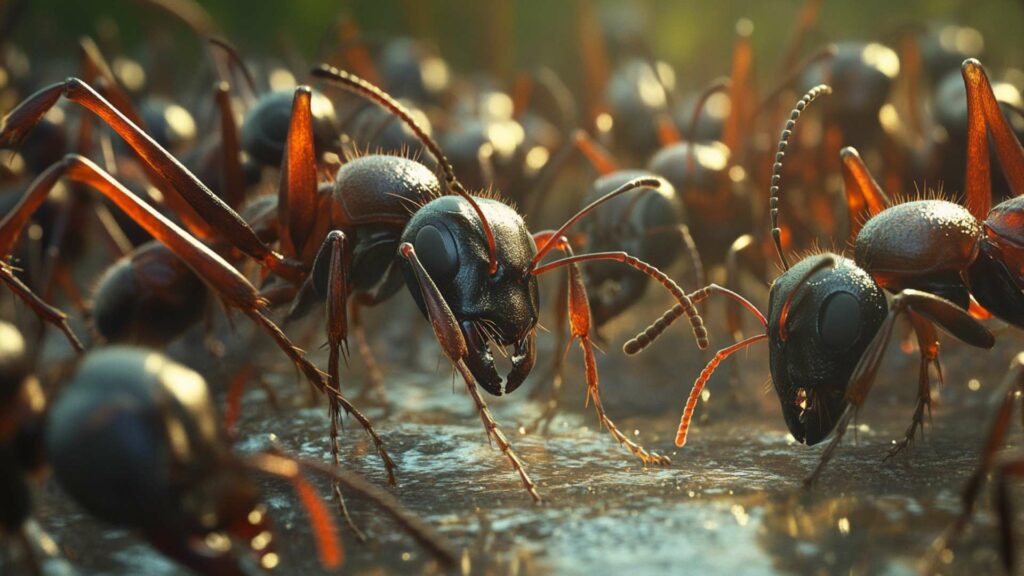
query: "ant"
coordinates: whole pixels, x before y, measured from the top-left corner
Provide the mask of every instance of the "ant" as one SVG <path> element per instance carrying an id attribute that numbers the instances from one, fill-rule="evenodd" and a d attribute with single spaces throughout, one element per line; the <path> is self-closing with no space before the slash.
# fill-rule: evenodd
<path id="1" fill-rule="evenodd" d="M 924 409 L 930 406 L 930 366 L 938 366 L 937 324 L 967 345 L 988 349 L 994 345 L 994 336 L 968 312 L 967 278 L 975 296 L 996 315 L 1011 321 L 1018 309 L 1014 300 L 1001 300 L 1010 289 L 1020 290 L 1005 266 L 1012 251 L 1001 252 L 999 215 L 1010 215 L 1013 205 L 997 207 L 984 225 L 989 235 L 982 234 L 982 223 L 961 206 L 940 200 L 921 200 L 888 207 L 884 196 L 853 149 L 844 149 L 843 163 L 852 219 L 865 206 L 874 214 L 857 234 L 854 259 L 831 253 L 812 254 L 791 267 L 781 245 L 777 211 L 783 160 L 795 123 L 808 104 L 831 88 L 821 84 L 808 92 L 799 102 L 781 133 L 770 186 L 771 233 L 784 272 L 771 284 L 767 319 L 751 304 L 736 296 L 759 320 L 766 331 L 719 351 L 699 376 L 688 399 L 676 437 L 676 446 L 684 446 L 699 394 L 719 364 L 730 355 L 754 343 L 767 339 L 772 379 L 789 431 L 798 442 L 814 445 L 833 435 L 813 473 L 804 481 L 809 487 L 820 474 L 871 389 L 898 316 L 908 315 L 917 337 L 921 355 L 917 407 L 904 441 L 893 448 L 890 456 L 906 448 L 923 422 Z M 991 94 L 982 67 L 970 59 L 962 67 L 972 104 L 971 131 L 973 144 L 968 163 L 968 206 L 976 206 L 989 196 L 986 127 L 992 131 L 1002 165 L 1011 167 L 1008 174 L 1024 175 L 1013 166 L 1024 167 L 1024 154 L 1012 136 Z M 623 347 L 627 354 L 636 354 L 657 337 L 683 311 L 673 309 Z M 690 296 L 697 302 L 720 288 L 713 285 Z M 883 289 L 896 293 L 890 304 L 886 300 Z"/>
<path id="2" fill-rule="evenodd" d="M 43 89 L 15 108 L 3 121 L 0 143 L 15 144 L 62 95 L 98 115 L 134 149 L 142 161 L 191 205 L 210 241 L 249 256 L 274 275 L 274 281 L 261 293 L 212 249 L 153 210 L 93 163 L 74 154 L 41 174 L 18 207 L 0 225 L 0 253 L 7 254 L 32 210 L 62 175 L 87 184 L 104 193 L 191 268 L 227 305 L 240 309 L 268 333 L 313 384 L 330 398 L 333 455 L 337 458 L 337 416 L 343 406 L 371 435 L 393 483 L 393 465 L 372 425 L 340 394 L 338 366 L 347 335 L 346 303 L 349 293 L 370 304 L 381 302 L 397 292 L 402 278 L 392 259 L 399 251 L 407 262 L 414 253 L 399 248 L 399 244 L 420 245 L 433 276 L 443 274 L 459 313 L 455 334 L 442 334 L 446 352 L 461 365 L 481 416 L 535 499 L 539 499 L 533 484 L 496 425 L 474 384 L 478 380 L 490 393 L 512 392 L 529 373 L 535 360 L 537 274 L 584 260 L 619 260 L 654 277 L 685 303 L 685 294 L 660 271 L 623 253 L 601 253 L 566 259 L 542 266 L 539 259 L 555 248 L 569 247 L 557 236 L 539 236 L 539 252 L 517 213 L 493 199 L 483 201 L 499 224 L 502 260 L 499 265 L 496 237 L 479 203 L 464 190 L 437 146 L 399 104 L 375 87 L 343 73 L 320 67 L 314 75 L 332 78 L 391 109 L 420 137 L 442 165 L 449 188 L 464 200 L 442 196 L 438 180 L 427 167 L 403 157 L 365 156 L 342 165 L 332 185 L 318 188 L 312 141 L 311 89 L 296 90 L 277 206 L 282 254 L 271 249 L 240 217 L 167 152 L 80 79 L 70 79 Z M 264 313 L 267 300 L 279 304 L 292 300 L 299 310 L 318 297 L 328 301 L 329 382 Z M 596 363 L 590 346 L 588 306 L 583 286 L 574 281 L 571 296 L 572 333 L 581 339 L 588 368 L 588 389 L 602 420 L 613 436 L 646 462 L 668 462 L 628 440 L 609 420 L 598 400 Z M 494 369 L 488 342 L 514 346 L 512 371 L 504 386 Z M 450 310 L 443 299 L 423 297 L 414 264 L 404 263 L 405 280 L 423 310 Z M 657 185 L 657 180 L 641 179 L 615 191 L 621 194 L 641 185 Z M 474 221 L 456 216 L 468 209 L 477 214 L 483 228 L 477 232 Z"/>
<path id="3" fill-rule="evenodd" d="M 307 272 L 288 230 L 310 231 L 302 217 L 307 216 L 317 189 L 311 137 L 296 137 L 292 133 L 310 135 L 313 121 L 310 106 L 312 95 L 310 89 L 297 88 L 283 179 L 281 213 L 290 205 L 291 225 L 281 227 L 286 256 L 270 248 L 245 221 L 170 154 L 81 79 L 73 78 L 40 90 L 10 112 L 0 126 L 0 144 L 15 145 L 62 95 L 97 115 L 129 144 L 149 171 L 191 211 L 194 236 L 141 200 L 95 163 L 79 155 L 70 154 L 38 176 L 17 206 L 0 221 L 0 255 L 9 255 L 29 217 L 62 177 L 98 190 L 164 246 L 147 245 L 125 256 L 104 278 L 98 298 L 96 326 L 115 328 L 114 340 L 129 336 L 157 342 L 187 325 L 186 319 L 199 317 L 205 299 L 196 278 L 212 289 L 226 306 L 241 310 L 272 338 L 318 392 L 328 396 L 333 456 L 337 457 L 338 418 L 341 408 L 354 417 L 372 438 L 388 472 L 389 480 L 394 484 L 393 463 L 369 420 L 341 394 L 336 377 L 329 382 L 267 315 L 268 297 L 282 298 L 290 293 L 279 287 L 262 294 L 203 239 L 222 252 L 246 254 L 281 277 L 300 283 Z M 138 313 L 151 305 L 161 312 L 154 316 L 168 320 L 156 323 Z"/>
<path id="4" fill-rule="evenodd" d="M 206 381 L 200 375 L 152 350 L 114 345 L 85 355 L 48 411 L 44 426 L 20 421 L 22 431 L 39 433 L 39 449 L 27 454 L 38 456 L 44 452 L 57 484 L 90 514 L 111 524 L 136 530 L 157 550 L 186 567 L 203 574 L 244 574 L 232 544 L 242 542 L 263 569 L 273 569 L 279 562 L 267 507 L 262 504 L 257 474 L 290 482 L 312 525 L 321 564 L 328 569 L 338 569 L 345 555 L 332 517 L 303 472 L 311 470 L 345 486 L 376 505 L 447 565 L 455 563 L 450 546 L 427 526 L 400 506 L 394 498 L 354 474 L 294 459 L 276 450 L 240 456 L 233 453 L 219 426 Z"/>
<path id="5" fill-rule="evenodd" d="M 541 500 L 535 485 L 494 420 L 476 385 L 495 396 L 511 393 L 519 387 L 535 365 L 539 299 L 537 276 L 564 266 L 569 266 L 568 306 L 572 338 L 580 340 L 586 368 L 588 399 L 593 401 L 602 426 L 645 463 L 668 464 L 668 458 L 651 453 L 622 434 L 606 414 L 600 400 L 597 367 L 590 338 L 591 314 L 586 289 L 577 263 L 588 261 L 617 261 L 650 276 L 670 291 L 683 306 L 692 311 L 692 306 L 681 289 L 657 268 L 624 252 L 600 252 L 575 256 L 564 234 L 575 223 L 606 202 L 643 187 L 658 188 L 662 180 L 643 176 L 626 182 L 579 211 L 558 230 L 530 234 L 520 214 L 494 197 L 472 197 L 462 185 L 443 152 L 401 104 L 372 84 L 349 73 L 322 64 L 312 74 L 362 96 L 388 109 L 407 125 L 436 159 L 450 194 L 442 194 L 439 182 L 426 167 L 403 157 L 368 156 L 352 160 L 340 168 L 335 185 L 348 193 L 345 201 L 350 210 L 360 207 L 367 216 L 349 221 L 372 228 L 349 227 L 330 233 L 331 247 L 317 258 L 324 265 L 318 293 L 328 301 L 328 324 L 336 335 L 344 331 L 343 302 L 351 283 L 376 285 L 384 274 L 391 275 L 392 267 L 367 277 L 370 267 L 348 255 L 376 249 L 384 262 L 397 255 L 408 289 L 433 328 L 436 338 L 466 384 L 489 435 L 495 439 L 535 501 Z M 490 349 L 511 347 L 511 370 L 504 382 L 497 372 Z M 542 260 L 553 250 L 564 251 L 568 257 L 543 265 Z M 390 291 L 378 294 L 379 299 L 393 294 L 398 285 L 385 280 Z M 695 333 L 704 333 L 702 324 L 694 324 Z"/>

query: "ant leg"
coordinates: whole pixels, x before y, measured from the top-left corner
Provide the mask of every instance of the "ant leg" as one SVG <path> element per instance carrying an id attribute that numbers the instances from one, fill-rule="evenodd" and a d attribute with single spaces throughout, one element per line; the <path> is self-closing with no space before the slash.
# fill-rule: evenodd
<path id="1" fill-rule="evenodd" d="M 315 282 L 322 274 L 326 274 L 327 331 L 329 354 L 329 386 L 334 394 L 329 399 L 329 411 L 331 418 L 330 442 L 332 458 L 336 466 L 340 464 L 340 448 L 338 438 L 341 409 L 359 421 L 371 438 L 384 464 L 390 486 L 397 485 L 394 463 L 386 450 L 382 441 L 366 417 L 341 394 L 340 375 L 341 355 L 348 359 L 348 326 L 347 315 L 348 283 L 346 244 L 347 240 L 344 233 L 338 229 L 329 233 L 320 248 L 313 265 L 313 272 L 307 281 Z M 345 514 L 344 505 L 339 499 L 339 505 Z M 340 492 L 335 486 L 335 495 L 340 497 Z"/>
<path id="2" fill-rule="evenodd" d="M 999 404 L 994 414 L 988 434 L 984 440 L 978 465 L 965 484 L 961 496 L 961 511 L 955 519 L 932 544 L 925 560 L 926 569 L 924 573 L 933 573 L 942 552 L 952 546 L 966 527 L 972 516 L 986 478 L 997 464 L 996 459 L 997 454 L 1004 445 L 1011 424 L 1014 402 L 1019 392 L 1024 391 L 1024 354 L 1018 354 L 1013 360 L 1007 373 L 1000 387 Z M 1004 561 L 1012 562 L 1013 558 L 1004 555 Z M 1011 527 L 1003 526 L 1005 543 L 1005 534 Z"/>
<path id="3" fill-rule="evenodd" d="M 966 206 L 973 216 L 982 221 L 986 219 L 991 208 L 991 171 L 989 149 L 989 134 L 994 142 L 998 160 L 1014 196 L 1024 195 L 1024 150 L 1011 129 L 994 95 L 986 73 L 980 62 L 974 59 L 964 60 L 961 70 L 967 94 L 968 114 L 967 159 L 965 184 L 967 197 Z"/>
<path id="4" fill-rule="evenodd" d="M 1016 562 L 1016 542 L 1014 526 L 1015 512 L 1008 482 L 1011 477 L 1024 477 L 1024 455 L 1017 453 L 1003 457 L 993 471 L 993 478 L 995 483 L 996 503 L 999 518 L 1000 544 L 1001 557 L 1007 574 L 1014 574 Z"/>
<path id="5" fill-rule="evenodd" d="M 133 123 L 145 129 L 146 127 L 140 114 L 116 78 L 106 59 L 96 43 L 90 37 L 83 37 L 78 41 L 81 54 L 81 64 L 83 80 L 89 83 L 94 83 L 103 87 L 102 94 L 113 106 L 119 110 Z"/>
<path id="6" fill-rule="evenodd" d="M 632 441 L 621 432 L 605 412 L 600 396 L 598 372 L 592 344 L 589 336 L 591 325 L 590 305 L 580 269 L 576 262 L 571 262 L 568 267 L 569 271 L 569 294 L 568 303 L 571 333 L 571 338 L 578 339 L 583 353 L 587 384 L 587 399 L 593 401 L 594 407 L 600 422 L 618 443 L 624 446 L 645 464 L 670 465 L 672 461 L 667 457 L 648 451 L 642 446 Z M 572 251 L 567 241 L 562 237 L 559 248 L 572 258 Z"/>
<path id="7" fill-rule="evenodd" d="M 241 206 L 245 198 L 245 183 L 241 161 L 241 148 L 238 129 L 231 103 L 230 85 L 223 81 L 216 84 L 215 89 L 215 102 L 220 115 L 221 156 L 221 194 L 228 206 L 236 210 Z"/>
<path id="8" fill-rule="evenodd" d="M 468 353 L 468 345 L 455 317 L 432 279 L 419 260 L 412 245 L 404 242 L 399 248 L 399 252 L 413 267 L 436 339 L 445 353 L 463 378 L 476 407 L 489 439 L 493 438 L 518 475 L 524 487 L 536 503 L 541 502 L 541 498 L 533 481 L 527 473 L 521 460 L 512 448 L 480 394 L 475 379 L 464 360 Z"/>
<path id="9" fill-rule="evenodd" d="M 847 202 L 849 225 L 849 238 L 856 238 L 861 228 L 867 219 L 891 206 L 891 201 L 875 180 L 862 160 L 857 150 L 852 147 L 845 147 L 839 152 L 842 163 L 842 171 Z"/>
<path id="10" fill-rule="evenodd" d="M 323 375 L 290 340 L 273 321 L 265 315 L 266 302 L 248 280 L 208 247 L 188 234 L 136 196 L 90 161 L 78 155 L 69 155 L 61 162 L 44 171 L 36 180 L 19 204 L 0 222 L 0 254 L 8 254 L 27 220 L 56 182 L 65 175 L 73 181 L 89 185 L 104 194 L 156 239 L 173 252 L 216 292 L 227 305 L 238 308 L 266 332 L 304 375 L 315 389 L 354 417 L 371 437 L 389 472 L 389 480 L 393 481 L 393 463 L 383 448 L 383 444 L 369 420 L 344 397 L 338 388 L 325 382 Z"/>
<path id="11" fill-rule="evenodd" d="M 38 121 L 62 96 L 81 105 L 95 114 L 107 124 L 133 148 L 148 169 L 158 177 L 152 179 L 159 185 L 167 185 L 177 192 L 194 214 L 179 210 L 183 219 L 210 238 L 224 237 L 233 245 L 274 272 L 286 278 L 295 279 L 301 276 L 301 267 L 270 249 L 238 214 L 212 192 L 175 158 L 82 80 L 71 78 L 63 82 L 49 86 L 35 93 L 9 113 L 0 124 L 0 145 L 16 145 Z M 202 215 L 200 221 L 190 216 Z"/>
<path id="12" fill-rule="evenodd" d="M 567 270 L 559 284 L 559 290 L 553 302 L 555 321 L 556 342 L 553 348 L 554 353 L 551 366 L 548 372 L 551 381 L 551 385 L 541 413 L 526 429 L 530 433 L 540 430 L 545 433 L 549 430 L 560 403 L 563 380 L 564 363 L 567 350 L 567 321 L 568 307 L 563 304 L 569 300 L 569 278 Z M 539 399 L 544 389 L 541 385 L 532 390 L 530 395 L 531 399 Z"/>
<path id="13" fill-rule="evenodd" d="M 733 53 L 730 75 L 729 97 L 730 103 L 730 113 L 723 126 L 722 141 L 729 150 L 739 150 L 743 149 L 742 140 L 749 128 L 748 123 L 752 120 L 751 109 L 754 92 L 751 85 L 753 66 L 753 50 L 751 40 L 753 26 L 742 26 L 737 22 L 736 31 L 736 42 Z M 692 142 L 696 141 L 695 135 L 691 133 L 686 136 Z"/>
<path id="14" fill-rule="evenodd" d="M 736 239 L 731 245 L 726 256 L 726 276 L 723 283 L 726 287 L 735 290 L 739 289 L 741 266 L 747 269 L 758 278 L 764 278 L 764 270 L 754 268 L 763 263 L 763 259 L 758 258 L 760 244 L 752 234 L 744 234 Z M 726 326 L 736 343 L 743 341 L 741 308 L 739 303 L 733 300 L 729 300 L 725 302 Z"/>
<path id="15" fill-rule="evenodd" d="M 307 86 L 300 86 L 295 89 L 285 152 L 282 159 L 278 204 L 278 218 L 281 228 L 279 235 L 284 255 L 303 258 L 314 254 L 310 250 L 314 246 L 308 246 L 317 216 L 317 186 L 316 157 L 314 149 L 311 104 L 311 89 Z"/>
<path id="16" fill-rule="evenodd" d="M 606 42 L 595 2 L 591 0 L 584 0 L 579 3 L 579 11 L 577 17 L 577 34 L 584 77 L 586 117 L 584 124 L 593 125 L 596 119 L 606 113 L 608 108 L 602 96 L 610 75 L 610 65 Z"/>
<path id="17" fill-rule="evenodd" d="M 919 371 L 918 392 L 917 404 L 910 425 L 906 431 L 904 439 L 892 447 L 884 460 L 888 461 L 912 444 L 919 429 L 923 436 L 925 411 L 931 417 L 931 390 L 930 367 L 934 365 L 938 373 L 940 385 L 942 381 L 941 365 L 939 361 L 939 344 L 935 327 L 932 323 L 916 315 L 910 315 L 910 319 L 917 337 L 921 360 Z"/>
<path id="18" fill-rule="evenodd" d="M 16 296 L 29 306 L 40 320 L 50 324 L 62 332 L 75 351 L 80 354 L 84 353 L 85 348 L 67 323 L 67 315 L 58 309 L 49 305 L 38 296 L 13 273 L 13 268 L 6 262 L 0 260 L 0 281 L 7 285 Z"/>
<path id="19" fill-rule="evenodd" d="M 373 485 L 355 473 L 334 467 L 329 467 L 316 461 L 295 458 L 276 452 L 256 454 L 247 459 L 247 464 L 261 471 L 290 480 L 301 473 L 302 469 L 310 470 L 324 476 L 358 494 L 363 500 L 373 503 L 388 515 L 417 542 L 433 554 L 446 566 L 454 565 L 458 558 L 449 542 L 421 519 L 405 509 L 397 499 L 388 492 Z"/>
<path id="20" fill-rule="evenodd" d="M 609 151 L 586 132 L 582 130 L 576 130 L 570 137 L 575 147 L 589 162 L 599 175 L 607 175 L 617 170 L 618 166 Z"/>
<path id="21" fill-rule="evenodd" d="M 358 352 L 366 368 L 368 381 L 366 387 L 368 392 L 375 396 L 378 401 L 386 403 L 386 392 L 382 372 L 369 344 L 362 318 L 363 305 L 357 300 L 353 300 L 350 307 L 350 315 L 352 322 L 352 328 Z"/>
<path id="22" fill-rule="evenodd" d="M 908 289 L 900 292 L 892 301 L 887 316 L 852 372 L 846 393 L 846 398 L 850 404 L 836 425 L 833 436 L 814 471 L 805 479 L 804 486 L 808 488 L 817 480 L 842 438 L 849 423 L 863 405 L 873 385 L 892 334 L 897 318 L 903 313 L 919 317 L 913 321 L 938 323 L 948 332 L 966 344 L 976 347 L 988 349 L 994 345 L 994 336 L 967 312 L 946 299 L 913 289 Z"/>

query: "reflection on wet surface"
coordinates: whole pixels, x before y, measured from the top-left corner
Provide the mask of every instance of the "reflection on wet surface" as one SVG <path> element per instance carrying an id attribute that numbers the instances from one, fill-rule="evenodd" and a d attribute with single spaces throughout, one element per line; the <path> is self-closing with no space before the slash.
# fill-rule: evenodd
<path id="1" fill-rule="evenodd" d="M 464 551 L 462 570 L 477 574 L 588 574 L 644 573 L 799 574 L 912 574 L 931 542 L 957 511 L 960 486 L 976 462 L 977 447 L 987 426 L 988 398 L 1021 340 L 1006 332 L 993 352 L 979 355 L 945 339 L 945 384 L 932 426 L 910 454 L 882 464 L 891 441 L 901 438 L 912 413 L 917 358 L 893 345 L 880 382 L 857 426 L 858 443 L 844 443 L 818 487 L 806 494 L 799 486 L 816 462 L 821 448 L 796 445 L 785 430 L 774 395 L 763 388 L 768 369 L 763 347 L 735 357 L 710 384 L 711 400 L 698 408 L 701 418 L 685 449 L 675 450 L 671 442 L 686 393 L 706 359 L 693 351 L 685 333 L 658 345 L 647 358 L 626 361 L 612 342 L 602 358 L 602 385 L 607 407 L 622 429 L 649 448 L 667 453 L 674 460 L 670 468 L 645 468 L 595 426 L 596 418 L 582 407 L 582 382 L 575 366 L 568 373 L 563 407 L 546 436 L 521 431 L 542 409 L 525 388 L 517 396 L 487 399 L 547 502 L 535 507 L 496 447 L 490 447 L 462 383 L 453 383 L 444 366 L 434 373 L 437 346 L 425 340 L 420 348 L 422 371 L 401 371 L 399 358 L 388 360 L 388 409 L 363 402 L 397 463 L 399 484 L 392 492 Z M 178 574 L 182 572 L 129 533 L 98 527 L 48 484 L 41 492 L 38 517 L 73 565 L 83 574 Z M 284 404 L 277 412 L 268 406 L 265 393 L 255 386 L 246 394 L 237 449 L 248 452 L 265 447 L 271 434 L 289 451 L 328 460 L 326 409 L 304 406 L 288 370 L 279 370 L 272 382 Z M 346 534 L 347 574 L 436 573 L 439 567 L 420 548 L 364 502 L 350 502 L 356 521 L 372 538 L 362 545 Z M 322 574 L 304 515 L 286 485 L 266 481 L 267 500 L 280 540 L 281 574 Z M 986 498 L 980 514 L 946 566 L 950 573 L 974 574 L 1000 571 L 991 506 Z M 369 440 L 353 423 L 343 434 L 346 463 L 379 485 L 385 485 L 384 472 Z M 359 359 L 353 359 L 351 394 L 361 386 Z M 661 374 L 679 374 L 677 381 L 667 382 Z M 578 350 L 568 357 L 578 364 Z M 316 481 L 326 495 L 327 483 Z"/>

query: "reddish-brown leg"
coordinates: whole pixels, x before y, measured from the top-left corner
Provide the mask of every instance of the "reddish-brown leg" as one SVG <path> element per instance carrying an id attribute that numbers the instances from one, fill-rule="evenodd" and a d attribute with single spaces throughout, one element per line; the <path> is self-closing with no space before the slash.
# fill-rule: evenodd
<path id="1" fill-rule="evenodd" d="M 616 171 L 618 167 L 610 152 L 583 130 L 577 130 L 571 137 L 574 145 L 583 155 L 600 175 L 606 175 Z"/>
<path id="2" fill-rule="evenodd" d="M 863 162 L 857 150 L 852 147 L 844 147 L 840 153 L 848 209 L 849 227 L 849 238 L 853 239 L 857 237 L 862 226 L 867 220 L 890 206 L 891 201 L 875 180 Z"/>
<path id="3" fill-rule="evenodd" d="M 943 381 L 941 367 L 939 360 L 939 344 L 937 332 L 934 325 L 920 316 L 910 315 L 910 319 L 917 337 L 920 354 L 920 362 L 918 386 L 917 403 L 911 423 L 907 429 L 903 440 L 893 445 L 885 459 L 887 461 L 906 449 L 913 443 L 919 429 L 923 436 L 925 412 L 931 417 L 931 386 L 930 367 L 934 366 L 938 375 L 940 386 Z"/>
<path id="4" fill-rule="evenodd" d="M 79 46 L 82 58 L 81 63 L 82 73 L 84 81 L 91 83 L 102 82 L 104 88 L 102 92 L 104 96 L 115 107 L 119 110 L 133 123 L 145 129 L 144 122 L 131 100 L 120 85 L 109 65 L 96 43 L 90 37 L 82 37 L 79 41 Z"/>
<path id="5" fill-rule="evenodd" d="M 978 465 L 965 484 L 961 496 L 961 512 L 932 544 L 924 563 L 925 567 L 922 573 L 935 573 L 942 553 L 954 545 L 972 517 L 985 480 L 994 469 L 997 483 L 997 503 L 1000 512 L 1003 560 L 1009 574 L 1014 573 L 1015 555 L 1013 551 L 1013 515 L 1009 513 L 1009 500 L 1005 498 L 1006 478 L 1011 466 L 1015 476 L 1020 474 L 1022 468 L 1020 456 L 998 463 L 998 453 L 1005 445 L 1012 418 L 1015 400 L 1024 389 L 1024 354 L 1018 354 L 1012 361 L 1008 372 L 1000 388 L 999 403 L 991 422 L 991 426 L 983 444 Z"/>
<path id="6" fill-rule="evenodd" d="M 624 446 L 645 464 L 669 465 L 672 461 L 667 457 L 648 451 L 642 446 L 632 441 L 622 433 L 606 413 L 601 400 L 599 386 L 599 376 L 590 335 L 591 322 L 590 305 L 582 275 L 575 260 L 568 262 L 569 278 L 569 295 L 568 302 L 570 333 L 572 339 L 578 339 L 583 353 L 587 385 L 587 400 L 592 401 L 600 422 L 618 443 Z M 557 240 L 557 248 L 569 255 L 568 261 L 574 258 L 567 240 L 563 237 Z M 551 232 L 534 235 L 538 244 L 550 241 Z M 545 267 L 537 268 L 536 274 L 543 273 Z"/>
<path id="7" fill-rule="evenodd" d="M 13 270 L 8 263 L 0 261 L 0 281 L 7 285 L 15 295 L 25 303 L 36 315 L 41 321 L 51 324 L 63 333 L 70 344 L 80 354 L 84 352 L 84 347 L 80 341 L 71 329 L 67 321 L 67 315 L 58 309 L 51 306 L 45 302 L 35 294 L 18 277 L 14 275 Z"/>
<path id="8" fill-rule="evenodd" d="M 105 195 L 151 235 L 170 249 L 216 292 L 227 305 L 239 309 L 265 331 L 300 370 L 316 390 L 325 395 L 332 404 L 336 402 L 357 420 L 372 438 L 389 472 L 389 479 L 393 478 L 393 465 L 370 421 L 345 398 L 337 387 L 325 382 L 323 375 L 290 340 L 271 319 L 265 316 L 266 303 L 249 281 L 221 257 L 141 200 L 89 160 L 77 155 L 69 155 L 61 162 L 44 171 L 36 180 L 19 204 L 0 222 L 0 254 L 9 254 L 14 243 L 31 214 L 41 203 L 57 181 L 64 175 L 75 182 L 88 185 Z"/>
<path id="9" fill-rule="evenodd" d="M 371 502 L 388 515 L 404 530 L 421 545 L 433 554 L 446 566 L 453 566 L 457 561 L 457 556 L 452 545 L 425 522 L 407 510 L 390 493 L 375 486 L 356 474 L 336 467 L 329 467 L 319 462 L 293 458 L 275 453 L 257 455 L 246 461 L 249 465 L 267 473 L 286 478 L 299 474 L 301 469 L 312 471 L 342 485 L 347 489 L 358 494 L 363 501 Z"/>
<path id="10" fill-rule="evenodd" d="M 358 352 L 365 366 L 367 379 L 366 392 L 371 393 L 380 402 L 386 402 L 386 392 L 383 375 L 368 340 L 362 316 L 363 305 L 356 298 L 350 304 L 350 316 L 352 324 L 352 330 Z"/>
<path id="11" fill-rule="evenodd" d="M 578 11 L 577 24 L 577 37 L 580 44 L 580 55 L 582 59 L 586 100 L 586 105 L 588 112 L 588 124 L 593 124 L 594 120 L 607 111 L 602 95 L 609 79 L 609 67 L 608 56 L 604 37 L 594 0 L 577 0 Z"/>
<path id="12" fill-rule="evenodd" d="M 245 198 L 245 184 L 241 160 L 241 150 L 238 129 L 231 103 L 230 85 L 226 82 L 218 82 L 215 87 L 215 102 L 220 115 L 221 157 L 221 193 L 226 203 L 233 209 L 239 209 Z"/>
<path id="13" fill-rule="evenodd" d="M 291 257 L 311 257 L 319 247 L 310 237 L 316 219 L 317 201 L 317 184 L 316 161 L 313 138 L 311 103 L 311 89 L 307 86 L 298 86 L 295 91 L 285 153 L 282 158 L 281 177 L 278 200 L 278 218 L 281 227 L 280 238 L 284 254 Z"/>
<path id="14" fill-rule="evenodd" d="M 747 124 L 751 112 L 752 102 L 756 100 L 753 96 L 751 83 L 753 63 L 753 50 L 751 42 L 752 26 L 746 26 L 750 21 L 742 21 L 736 25 L 737 38 L 733 53 L 729 90 L 730 108 L 729 115 L 723 127 L 722 142 L 735 154 L 743 149 L 741 141 L 748 128 Z M 689 140 L 694 140 L 693 134 L 688 134 Z"/>
<path id="15" fill-rule="evenodd" d="M 302 277 L 302 267 L 285 259 L 263 243 L 245 221 L 201 182 L 177 160 L 87 84 L 75 77 L 64 82 L 42 89 L 20 104 L 4 118 L 0 128 L 0 146 L 17 144 L 35 124 L 62 96 L 85 107 L 105 122 L 135 150 L 142 161 L 157 177 L 154 183 L 169 185 L 183 198 L 193 213 L 179 210 L 181 217 L 211 238 L 226 238 L 234 246 L 280 275 L 293 280 Z"/>
<path id="16" fill-rule="evenodd" d="M 348 305 L 346 257 L 346 238 L 343 232 L 336 230 L 328 234 L 317 255 L 314 270 L 325 265 L 327 272 L 327 331 L 329 354 L 329 388 L 338 393 L 330 398 L 331 434 L 331 453 L 335 464 L 340 464 L 340 448 L 338 442 L 338 425 L 340 418 L 340 408 L 344 410 L 359 422 L 370 436 L 384 464 L 390 485 L 396 485 L 395 465 L 368 419 L 340 394 L 340 364 L 342 353 L 347 359 L 348 353 L 348 326 L 347 315 Z M 340 492 L 335 485 L 335 493 L 344 514 L 344 507 Z"/>
<path id="17" fill-rule="evenodd" d="M 991 135 L 999 163 L 1014 196 L 1024 195 L 1024 150 L 1011 129 L 994 95 L 985 70 L 977 60 L 969 59 L 962 64 L 962 73 L 967 94 L 968 114 L 967 161 L 965 185 L 967 198 L 966 207 L 979 220 L 985 220 L 991 207 L 991 172 L 989 150 L 989 136 Z"/>
<path id="18" fill-rule="evenodd" d="M 468 347 L 458 323 L 436 285 L 420 262 L 412 245 L 404 242 L 400 247 L 399 252 L 413 267 L 435 336 L 445 353 L 463 378 L 476 407 L 489 438 L 494 440 L 519 476 L 523 485 L 534 501 L 539 503 L 541 499 L 535 484 L 526 471 L 521 460 L 512 448 L 480 394 L 475 379 L 463 360 L 468 355 Z"/>

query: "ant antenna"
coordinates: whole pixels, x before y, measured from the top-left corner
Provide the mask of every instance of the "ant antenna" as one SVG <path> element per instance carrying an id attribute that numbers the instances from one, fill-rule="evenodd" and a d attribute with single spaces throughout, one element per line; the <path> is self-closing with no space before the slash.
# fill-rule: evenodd
<path id="1" fill-rule="evenodd" d="M 567 229 L 577 222 L 594 209 L 615 197 L 639 188 L 659 188 L 663 182 L 660 178 L 653 176 L 639 177 L 631 180 L 587 205 L 570 218 L 540 247 L 531 264 L 531 269 L 536 269 L 541 260 L 553 249 L 557 246 Z"/>
<path id="2" fill-rule="evenodd" d="M 225 39 L 217 36 L 211 36 L 207 40 L 210 45 L 223 51 L 227 56 L 228 63 L 240 71 L 251 93 L 255 97 L 258 93 L 254 76 L 235 46 Z M 221 78 L 224 80 L 230 80 L 226 78 Z"/>
<path id="3" fill-rule="evenodd" d="M 790 118 L 781 132 L 774 163 L 772 169 L 769 206 L 770 210 L 771 233 L 780 262 L 786 271 L 790 267 L 783 250 L 781 240 L 781 230 L 778 226 L 778 200 L 781 180 L 782 162 L 793 130 L 803 110 L 821 94 L 830 94 L 832 90 L 830 86 L 821 84 L 811 89 L 800 99 L 791 113 Z"/>
<path id="4" fill-rule="evenodd" d="M 469 195 L 465 188 L 455 175 L 453 167 L 438 145 L 423 129 L 404 106 L 377 86 L 353 74 L 333 67 L 327 64 L 322 64 L 312 70 L 312 76 L 330 81 L 349 91 L 364 97 L 382 106 L 405 123 L 436 159 L 444 175 L 448 188 L 468 201 L 480 219 L 487 239 L 489 253 L 490 275 L 497 273 L 497 261 L 495 239 L 490 225 L 477 202 Z"/>
<path id="5" fill-rule="evenodd" d="M 718 93 L 731 89 L 732 83 L 730 79 L 719 79 L 708 85 L 700 95 L 695 103 L 685 136 L 687 141 L 686 162 L 686 183 L 689 184 L 692 180 L 696 167 L 696 135 L 698 123 L 702 112 L 712 96 Z M 730 114 L 737 113 L 736 106 L 731 104 Z M 735 155 L 735 150 L 729 152 Z"/>

